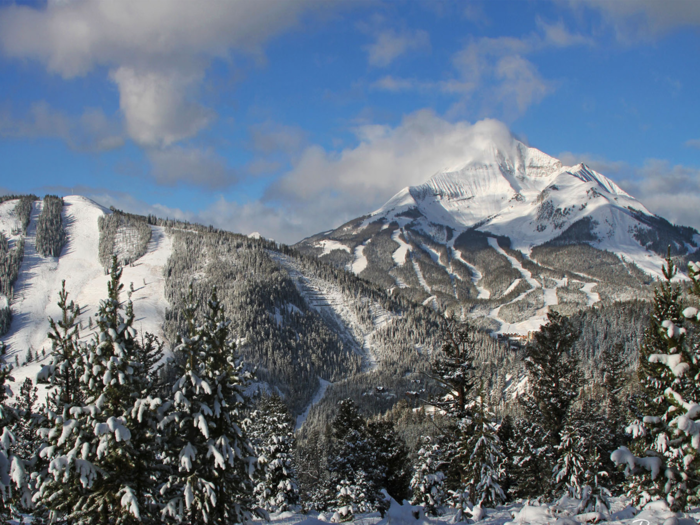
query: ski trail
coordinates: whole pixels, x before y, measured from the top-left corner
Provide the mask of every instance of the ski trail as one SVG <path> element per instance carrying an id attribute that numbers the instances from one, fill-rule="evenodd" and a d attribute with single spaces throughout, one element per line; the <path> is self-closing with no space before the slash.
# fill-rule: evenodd
<path id="1" fill-rule="evenodd" d="M 524 268 L 520 262 L 515 258 L 506 253 L 499 245 L 497 239 L 492 237 L 488 237 L 488 244 L 500 254 L 508 260 L 513 268 L 520 272 L 523 277 L 533 290 L 541 287 L 539 282 L 533 278 L 530 272 Z"/>
<path id="2" fill-rule="evenodd" d="M 414 269 L 415 272 L 418 278 L 419 282 L 426 292 L 431 293 L 432 293 L 430 288 L 427 283 L 421 271 L 417 261 L 416 260 L 412 258 L 412 262 Z"/>
<path id="3" fill-rule="evenodd" d="M 362 358 L 362 371 L 370 371 L 377 368 L 377 359 L 376 350 L 373 345 L 373 339 L 375 332 L 393 319 L 393 315 L 375 303 L 370 303 L 370 310 L 372 321 L 372 326 L 366 326 L 360 321 L 354 308 L 358 299 L 346 297 L 338 286 L 311 275 L 304 275 L 301 266 L 295 259 L 274 251 L 267 251 L 270 258 L 286 270 L 300 294 L 306 301 L 310 308 L 314 310 L 329 324 L 335 327 L 342 340 Z"/>
<path id="4" fill-rule="evenodd" d="M 591 306 L 596 303 L 600 301 L 600 297 L 598 293 L 592 291 L 593 287 L 597 286 L 597 283 L 585 283 L 581 290 L 582 292 L 586 294 L 588 298 L 588 302 L 587 306 Z"/>
<path id="5" fill-rule="evenodd" d="M 406 258 L 408 252 L 412 251 L 412 247 L 410 245 L 400 238 L 402 231 L 401 229 L 396 229 L 392 234 L 391 239 L 398 243 L 401 246 L 392 253 L 392 258 L 397 266 L 402 266 L 405 264 Z"/>
<path id="6" fill-rule="evenodd" d="M 363 253 L 367 243 L 357 246 L 354 251 L 354 261 L 350 264 L 350 269 L 355 275 L 359 275 L 367 266 L 368 262 L 366 257 Z"/>
<path id="7" fill-rule="evenodd" d="M 310 412 L 311 408 L 320 402 L 324 396 L 327 389 L 332 383 L 329 382 L 319 377 L 319 387 L 313 398 L 309 404 L 301 415 L 297 416 L 295 430 L 296 431 L 300 429 L 306 420 Z"/>

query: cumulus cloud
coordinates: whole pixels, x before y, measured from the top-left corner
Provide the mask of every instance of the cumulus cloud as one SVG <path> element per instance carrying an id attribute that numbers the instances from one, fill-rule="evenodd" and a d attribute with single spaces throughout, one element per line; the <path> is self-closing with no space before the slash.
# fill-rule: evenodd
<path id="1" fill-rule="evenodd" d="M 690 139 L 684 143 L 685 146 L 697 149 L 700 149 L 700 139 Z"/>
<path id="2" fill-rule="evenodd" d="M 302 151 L 291 170 L 285 174 L 268 189 L 263 200 L 264 205 L 277 207 L 279 217 L 295 218 L 286 224 L 284 231 L 271 235 L 285 242 L 290 242 L 370 212 L 379 207 L 403 187 L 423 183 L 439 170 L 480 159 L 486 143 L 496 142 L 502 149 L 513 148 L 514 140 L 504 123 L 488 119 L 472 124 L 465 122 L 452 123 L 426 109 L 406 116 L 396 127 L 369 124 L 357 127 L 354 131 L 358 141 L 356 146 L 337 151 L 328 151 L 317 145 L 311 145 Z M 290 239 L 290 232 L 296 232 L 298 236 Z"/>
<path id="3" fill-rule="evenodd" d="M 98 67 L 105 67 L 119 90 L 121 108 L 129 135 L 136 141 L 147 146 L 168 145 L 193 135 L 211 122 L 214 113 L 197 103 L 197 92 L 209 64 L 216 58 L 230 60 L 235 52 L 260 54 L 262 45 L 272 36 L 297 24 L 302 14 L 310 8 L 332 3 L 327 0 L 301 0 L 285 2 L 258 2 L 247 0 L 204 0 L 196 3 L 186 0 L 121 0 L 117 2 L 109 0 L 50 0 L 39 8 L 12 4 L 0 10 L 0 48 L 6 57 L 39 60 L 50 71 L 67 78 L 84 75 Z"/>
<path id="4" fill-rule="evenodd" d="M 167 149 L 156 149 L 148 151 L 148 155 L 152 168 L 152 174 L 158 184 L 172 186 L 180 183 L 184 183 L 207 187 L 211 189 L 220 189 L 231 185 L 237 181 L 238 177 L 235 171 L 227 166 L 225 160 L 216 154 L 213 150 L 188 147 L 175 146 Z"/>
<path id="5" fill-rule="evenodd" d="M 700 28 L 700 3 L 693 0 L 682 0 L 665 2 L 656 0 L 567 0 L 574 9 L 589 8 L 598 11 L 602 18 L 603 23 L 612 28 L 618 40 L 628 43 L 641 40 L 651 40 L 667 34 L 679 28 L 686 27 Z"/>
<path id="6" fill-rule="evenodd" d="M 591 38 L 569 31 L 562 21 L 551 23 L 537 18 L 537 31 L 521 37 L 485 37 L 473 39 L 451 58 L 455 74 L 454 78 L 438 81 L 423 81 L 415 79 L 398 78 L 389 74 L 370 84 L 373 89 L 392 92 L 409 91 L 437 91 L 460 98 L 459 106 L 463 106 L 470 101 L 483 108 L 485 113 L 491 113 L 500 107 L 505 118 L 517 117 L 554 90 L 554 83 L 542 76 L 534 63 L 526 57 L 543 50 L 595 44 Z"/>
<path id="7" fill-rule="evenodd" d="M 386 29 L 376 33 L 376 41 L 365 48 L 368 54 L 368 61 L 370 65 L 377 67 L 386 67 L 399 57 L 410 51 L 425 49 L 430 47 L 430 41 L 428 33 L 422 30 L 418 30 L 412 31 L 406 30 L 399 32 L 392 29 Z"/>
<path id="8" fill-rule="evenodd" d="M 168 72 L 148 70 L 137 70 L 130 67 L 122 66 L 112 72 L 111 77 L 118 87 L 120 94 L 120 107 L 124 116 L 127 130 L 132 139 L 143 146 L 154 147 L 168 146 L 178 141 L 195 135 L 209 124 L 214 118 L 213 112 L 203 107 L 193 100 L 202 76 L 199 72 L 187 74 L 177 70 Z"/>
<path id="9" fill-rule="evenodd" d="M 106 116 L 101 109 L 93 108 L 86 109 L 81 116 L 74 117 L 53 108 L 45 101 L 34 103 L 30 108 L 27 115 L 20 117 L 15 116 L 9 109 L 0 110 L 0 137 L 13 138 L 54 138 L 64 141 L 71 149 L 79 151 L 106 151 L 121 147 L 124 143 L 124 136 L 119 122 Z"/>

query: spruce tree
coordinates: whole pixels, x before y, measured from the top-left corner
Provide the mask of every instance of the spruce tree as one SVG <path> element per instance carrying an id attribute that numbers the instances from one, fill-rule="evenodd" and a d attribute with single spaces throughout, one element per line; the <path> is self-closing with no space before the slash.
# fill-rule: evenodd
<path id="1" fill-rule="evenodd" d="M 683 308 L 679 286 L 672 282 L 677 270 L 669 253 L 664 268 L 664 280 L 656 288 L 652 319 L 640 351 L 638 374 L 644 393 L 641 415 L 626 428 L 632 439 L 629 449 L 621 447 L 613 453 L 612 460 L 619 465 L 625 465 L 625 473 L 629 476 L 628 491 L 638 505 L 644 504 L 650 500 L 665 499 L 673 510 L 680 510 L 699 501 L 700 463 L 698 452 L 700 445 L 700 423 L 694 419 L 700 415 L 700 393 L 698 389 L 700 374 L 698 346 L 683 325 L 687 322 L 699 323 L 698 309 L 694 307 Z M 695 263 L 689 263 L 689 272 L 695 296 L 700 295 L 700 267 Z"/>
<path id="2" fill-rule="evenodd" d="M 149 484 L 153 490 L 153 471 L 139 459 L 146 455 L 142 449 L 147 446 L 151 455 L 157 453 L 151 443 L 132 441 L 132 433 L 142 430 L 133 406 L 141 393 L 145 372 L 137 363 L 138 345 L 132 303 L 128 301 L 125 308 L 120 301 L 122 271 L 114 257 L 108 284 L 107 298 L 102 301 L 96 315 L 97 330 L 93 341 L 81 349 L 81 355 L 73 355 L 82 370 L 78 393 L 71 393 L 65 388 L 69 383 L 59 385 L 53 402 L 62 413 L 48 412 L 49 420 L 55 426 L 46 430 L 47 445 L 40 454 L 49 462 L 48 473 L 43 479 L 36 499 L 52 512 L 53 519 L 60 518 L 76 523 L 102 523 L 129 524 L 153 520 L 143 500 Z M 66 344 L 56 345 L 60 352 L 74 343 L 69 331 Z M 74 363 L 67 361 L 63 363 L 70 371 L 78 368 Z M 53 367 L 54 376 L 62 377 L 60 367 Z M 64 300 L 64 318 L 69 309 Z M 67 405 L 72 400 L 78 404 Z"/>
<path id="3" fill-rule="evenodd" d="M 550 477 L 544 474 L 552 471 L 554 459 L 554 451 L 548 434 L 539 424 L 520 418 L 514 421 L 512 436 L 508 445 L 510 452 L 508 471 L 511 483 L 508 495 L 511 499 L 521 499 L 548 498 L 550 489 Z"/>
<path id="4" fill-rule="evenodd" d="M 445 499 L 445 490 L 444 485 L 445 475 L 442 471 L 442 450 L 439 440 L 424 435 L 421 443 L 422 445 L 418 452 L 410 485 L 412 492 L 411 505 L 422 505 L 427 515 L 434 516 L 438 515 Z"/>
<path id="5" fill-rule="evenodd" d="M 572 348 L 580 333 L 573 325 L 569 319 L 555 312 L 549 312 L 548 322 L 535 333 L 533 342 L 526 347 L 525 363 L 528 377 L 529 392 L 520 400 L 526 415 L 530 420 L 539 424 L 548 434 L 553 446 L 557 446 L 569 409 L 578 395 L 578 390 L 582 381 L 577 359 L 572 354 Z"/>
<path id="6" fill-rule="evenodd" d="M 18 453 L 17 440 L 10 427 L 19 419 L 17 412 L 7 403 L 8 393 L 5 383 L 10 376 L 7 366 L 1 365 L 0 370 L 0 517 L 7 523 L 12 515 L 17 513 L 17 505 L 22 509 L 29 509 L 33 507 L 30 483 L 30 479 L 26 461 Z"/>
<path id="7" fill-rule="evenodd" d="M 287 407 L 278 395 L 263 395 L 256 404 L 256 409 L 250 416 L 250 423 L 246 429 L 256 452 L 259 464 L 255 478 L 255 494 L 258 506 L 268 511 L 279 512 L 289 510 L 299 504 L 299 490 L 297 485 L 296 470 L 293 461 L 293 451 L 295 443 L 294 430 L 294 423 Z"/>
<path id="8" fill-rule="evenodd" d="M 338 413 L 332 424 L 333 441 L 329 463 L 329 471 L 331 475 L 331 485 L 337 489 L 332 504 L 343 521 L 348 521 L 358 512 L 365 512 L 376 505 L 380 487 L 377 482 L 384 472 L 377 472 L 382 467 L 374 462 L 374 454 L 373 445 L 365 427 L 365 421 L 360 415 L 357 405 L 349 398 L 340 402 Z"/>
<path id="9" fill-rule="evenodd" d="M 182 356 L 179 376 L 173 388 L 173 411 L 165 417 L 161 426 L 166 433 L 167 447 L 164 452 L 164 461 L 172 470 L 161 491 L 168 500 L 162 514 L 166 519 L 194 524 L 211 523 L 219 524 L 238 523 L 251 519 L 254 505 L 253 481 L 256 465 L 254 449 L 244 430 L 243 421 L 248 402 L 243 393 L 252 376 L 245 371 L 237 356 L 228 321 L 214 289 L 207 304 L 202 324 L 198 327 L 195 322 L 196 305 L 191 287 L 185 308 L 186 331 L 179 336 L 176 351 Z"/>
<path id="10" fill-rule="evenodd" d="M 496 426 L 493 422 L 495 418 L 488 410 L 483 401 L 483 396 L 478 396 L 471 409 L 472 415 L 469 419 L 464 418 L 459 421 L 460 437 L 456 461 L 461 466 L 462 474 L 462 480 L 459 493 L 460 502 L 458 506 L 463 513 L 466 509 L 466 502 L 469 506 L 494 507 L 505 502 L 506 498 L 499 482 L 504 478 L 504 465 L 505 461 Z"/>

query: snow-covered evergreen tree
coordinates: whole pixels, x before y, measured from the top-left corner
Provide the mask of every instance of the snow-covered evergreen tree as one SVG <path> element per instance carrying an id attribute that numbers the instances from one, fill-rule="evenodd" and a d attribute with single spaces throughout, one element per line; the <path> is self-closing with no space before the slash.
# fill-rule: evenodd
<path id="1" fill-rule="evenodd" d="M 410 478 L 411 474 L 408 450 L 403 440 L 398 434 L 391 421 L 377 420 L 367 423 L 367 431 L 374 454 L 373 462 L 379 467 L 374 471 L 380 476 L 375 483 L 385 490 L 395 501 L 400 502 L 410 497 Z"/>
<path id="2" fill-rule="evenodd" d="M 544 474 L 552 471 L 554 453 L 548 434 L 541 426 L 528 420 L 519 418 L 514 421 L 513 435 L 508 446 L 512 454 L 508 470 L 511 480 L 511 485 L 509 495 L 511 499 L 531 499 L 549 496 L 550 488 L 550 477 Z"/>
<path id="3" fill-rule="evenodd" d="M 364 419 L 360 415 L 357 405 L 349 398 L 340 402 L 338 413 L 332 424 L 333 440 L 329 462 L 331 484 L 337 488 L 331 505 L 338 511 L 345 521 L 349 520 L 355 512 L 364 512 L 360 509 L 372 509 L 376 505 L 381 486 L 376 483 L 383 477 L 384 471 L 375 461 L 375 452 L 372 441 L 366 430 Z"/>
<path id="4" fill-rule="evenodd" d="M 478 505 L 482 507 L 494 507 L 505 502 L 506 497 L 500 485 L 504 475 L 504 466 L 505 460 L 493 416 L 488 410 L 483 401 L 483 396 L 478 396 L 471 409 L 472 414 L 471 418 L 463 418 L 459 421 L 460 437 L 457 455 L 455 460 L 460 466 L 462 478 L 458 495 L 458 506 L 463 513 L 466 509 L 465 504 L 472 506 Z"/>
<path id="5" fill-rule="evenodd" d="M 299 495 L 295 467 L 293 463 L 293 450 L 295 442 L 294 431 L 294 422 L 287 407 L 278 395 L 264 395 L 256 402 L 256 409 L 251 415 L 247 431 L 258 458 L 258 467 L 255 478 L 255 494 L 258 505 L 268 511 L 287 511 L 299 504 Z"/>
<path id="6" fill-rule="evenodd" d="M 16 513 L 17 507 L 24 509 L 29 509 L 33 507 L 30 483 L 30 478 L 25 459 L 18 455 L 17 440 L 10 427 L 19 419 L 18 413 L 7 402 L 8 395 L 6 382 L 10 375 L 9 369 L 3 364 L 0 368 L 0 517 L 7 523 L 12 513 Z"/>
<path id="7" fill-rule="evenodd" d="M 63 411 L 73 406 L 77 406 L 83 401 L 84 391 L 80 383 L 85 364 L 83 360 L 83 346 L 80 342 L 79 325 L 79 309 L 73 301 L 69 302 L 64 279 L 59 296 L 58 306 L 61 310 L 61 318 L 57 321 L 52 318 L 49 319 L 50 330 L 47 335 L 52 345 L 49 364 L 42 367 L 37 380 L 48 382 L 50 386 L 50 392 L 47 399 L 47 405 L 50 412 L 67 420 L 68 414 Z"/>
<path id="8" fill-rule="evenodd" d="M 548 434 L 553 446 L 557 445 L 569 408 L 577 397 L 582 378 L 575 357 L 571 354 L 571 350 L 579 334 L 569 319 L 555 312 L 549 312 L 548 322 L 535 333 L 533 342 L 527 346 L 525 362 L 528 376 L 529 391 L 521 400 L 527 419 L 540 425 Z"/>
<path id="9" fill-rule="evenodd" d="M 443 452 L 439 440 L 424 435 L 415 463 L 413 476 L 410 483 L 410 487 L 412 491 L 412 498 L 410 502 L 413 505 L 422 505 L 427 515 L 437 516 L 446 497 L 444 485 L 445 475 L 441 470 L 443 466 L 442 457 Z"/>
<path id="10" fill-rule="evenodd" d="M 180 355 L 182 364 L 178 379 L 173 388 L 173 410 L 165 417 L 161 426 L 166 433 L 167 447 L 164 452 L 165 462 L 173 470 L 161 491 L 167 502 L 162 514 L 166 519 L 194 524 L 207 523 L 240 523 L 251 518 L 254 505 L 254 477 L 256 462 L 254 449 L 244 430 L 243 421 L 248 400 L 243 396 L 252 375 L 245 371 L 237 356 L 229 325 L 214 288 L 200 327 L 195 324 L 196 305 L 191 290 L 185 309 L 187 328 L 180 336 L 176 350 Z"/>
<path id="11" fill-rule="evenodd" d="M 700 358 L 699 346 L 688 337 L 683 324 L 687 321 L 700 323 L 697 307 L 683 308 L 679 286 L 671 282 L 676 273 L 676 267 L 669 254 L 664 269 L 665 280 L 656 289 L 652 319 L 640 351 L 638 375 L 645 394 L 644 413 L 626 428 L 632 438 L 631 451 L 623 446 L 612 454 L 612 460 L 619 465 L 625 465 L 625 471 L 629 478 L 628 491 L 638 504 L 661 498 L 665 499 L 673 510 L 682 510 L 687 504 L 699 502 L 698 481 L 700 470 L 700 422 L 695 420 L 700 414 L 700 370 L 698 365 Z M 689 271 L 695 295 L 700 295 L 700 266 L 690 262 Z"/>
<path id="12" fill-rule="evenodd" d="M 54 347 L 55 364 L 50 371 L 50 380 L 59 386 L 53 398 L 56 411 L 48 411 L 48 418 L 53 427 L 46 429 L 47 446 L 41 451 L 41 456 L 48 461 L 48 473 L 43 478 L 35 499 L 50 510 L 54 518 L 66 519 L 74 523 L 105 523 L 126 524 L 149 521 L 148 508 L 142 504 L 147 485 L 154 485 L 153 474 L 139 458 L 145 456 L 144 447 L 152 454 L 158 453 L 144 441 L 135 444 L 131 439 L 139 424 L 133 412 L 135 402 L 139 397 L 144 380 L 140 375 L 147 372 L 137 364 L 138 344 L 133 323 L 134 319 L 133 308 L 129 300 L 124 308 L 120 301 L 122 271 L 114 257 L 106 298 L 100 304 L 96 317 L 97 330 L 93 341 L 83 348 L 76 346 L 74 336 L 75 318 L 70 318 L 71 306 L 65 302 L 65 289 L 61 295 L 63 315 L 70 321 L 59 327 L 67 334 L 57 341 Z M 82 371 L 78 392 L 67 389 L 71 383 L 61 381 L 64 369 Z"/>

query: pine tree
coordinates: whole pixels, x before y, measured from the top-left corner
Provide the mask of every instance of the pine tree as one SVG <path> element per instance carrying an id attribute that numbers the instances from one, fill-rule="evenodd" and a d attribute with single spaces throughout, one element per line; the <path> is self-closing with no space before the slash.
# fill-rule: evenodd
<path id="1" fill-rule="evenodd" d="M 508 445 L 511 455 L 508 471 L 511 482 L 508 495 L 513 499 L 547 498 L 551 489 L 549 476 L 544 474 L 552 471 L 554 459 L 554 451 L 548 434 L 539 424 L 523 419 L 515 419 L 513 427 L 513 435 Z"/>
<path id="2" fill-rule="evenodd" d="M 690 339 L 683 324 L 687 321 L 694 323 L 700 321 L 697 307 L 683 308 L 679 286 L 671 282 L 677 271 L 669 252 L 664 269 L 665 280 L 656 289 L 652 319 L 640 351 L 638 374 L 644 393 L 643 415 L 626 428 L 632 439 L 631 450 L 621 447 L 613 453 L 612 460 L 619 465 L 625 465 L 625 472 L 629 477 L 628 492 L 639 505 L 660 498 L 665 499 L 673 510 L 683 510 L 688 504 L 700 501 L 698 492 L 700 468 L 698 449 L 700 445 L 700 422 L 693 420 L 700 414 L 699 369 L 699 346 Z M 700 296 L 700 266 L 689 262 L 689 275 L 693 284 L 693 293 Z"/>
<path id="3" fill-rule="evenodd" d="M 50 330 L 47 335 L 52 344 L 50 364 L 43 366 L 38 377 L 41 380 L 48 381 L 51 388 L 47 401 L 48 409 L 53 413 L 54 417 L 59 416 L 64 419 L 68 419 L 68 414 L 64 412 L 74 406 L 80 405 L 83 399 L 83 392 L 80 381 L 85 365 L 82 357 L 84 353 L 79 341 L 78 310 L 74 302 L 69 302 L 64 279 L 59 296 L 58 306 L 61 310 L 61 318 L 56 322 L 53 318 L 49 319 Z"/>
<path id="4" fill-rule="evenodd" d="M 444 412 L 455 421 L 459 420 L 470 415 L 471 400 L 469 396 L 475 384 L 474 374 L 475 368 L 473 364 L 475 343 L 473 331 L 469 325 L 459 323 L 453 319 L 447 319 L 441 330 L 442 344 L 441 351 L 431 363 L 431 377 L 443 388 L 442 396 L 431 400 L 431 404 Z"/>
<path id="5" fill-rule="evenodd" d="M 367 509 L 373 509 L 378 500 L 380 487 L 377 481 L 385 476 L 382 466 L 373 461 L 374 457 L 373 444 L 367 432 L 364 419 L 360 415 L 357 405 L 349 398 L 340 402 L 338 413 L 332 424 L 333 439 L 329 468 L 331 483 L 337 490 L 332 504 L 344 521 L 349 521 L 356 512 L 363 512 Z"/>
<path id="6" fill-rule="evenodd" d="M 176 352 L 180 354 L 182 363 L 178 379 L 173 390 L 174 409 L 164 420 L 162 425 L 168 440 L 164 461 L 173 470 L 162 490 L 168 501 L 162 513 L 165 518 L 194 524 L 207 523 L 238 523 L 251 519 L 254 502 L 254 487 L 253 480 L 256 464 L 253 447 L 244 430 L 243 421 L 247 403 L 243 393 L 252 376 L 246 372 L 237 357 L 229 326 L 214 288 L 201 326 L 195 326 L 195 312 L 197 307 L 191 287 L 190 294 L 185 307 L 186 331 L 179 336 Z"/>
<path id="7" fill-rule="evenodd" d="M 373 462 L 380 468 L 374 470 L 381 476 L 376 481 L 376 485 L 386 490 L 389 495 L 397 502 L 401 502 L 409 497 L 410 487 L 409 488 L 411 474 L 409 466 L 408 450 L 404 441 L 397 433 L 393 423 L 389 421 L 376 420 L 367 424 L 367 431 L 374 455 Z"/>
<path id="8" fill-rule="evenodd" d="M 463 513 L 466 509 L 465 502 L 471 506 L 478 505 L 482 507 L 494 507 L 505 502 L 506 497 L 499 483 L 504 475 L 504 466 L 505 460 L 496 427 L 493 422 L 494 417 L 488 410 L 483 401 L 481 394 L 471 407 L 472 417 L 468 419 L 463 417 L 459 422 L 460 436 L 456 461 L 461 467 L 462 477 L 459 495 L 460 502 L 458 506 Z"/>
<path id="9" fill-rule="evenodd" d="M 572 348 L 579 334 L 569 319 L 551 311 L 548 315 L 548 322 L 536 332 L 532 343 L 527 346 L 525 362 L 528 377 L 529 393 L 520 400 L 526 414 L 530 420 L 539 424 L 549 434 L 553 446 L 557 446 L 570 407 L 577 398 L 582 379 L 576 358 L 571 354 Z"/>
<path id="10" fill-rule="evenodd" d="M 0 511 L 0 518 L 7 522 L 12 514 L 16 512 L 15 504 L 24 509 L 29 509 L 33 507 L 29 475 L 25 459 L 18 455 L 17 440 L 11 429 L 12 425 L 17 421 L 19 417 L 14 408 L 7 404 L 7 388 L 5 383 L 10 376 L 7 368 L 3 364 L 0 368 Z"/>
<path id="11" fill-rule="evenodd" d="M 422 505 L 427 515 L 437 516 L 445 499 L 445 490 L 444 486 L 445 474 L 440 470 L 442 466 L 442 450 L 439 440 L 424 435 L 422 439 L 422 445 L 418 452 L 414 468 L 414 473 L 410 483 L 410 487 L 413 493 L 411 501 L 411 505 Z"/>
<path id="12" fill-rule="evenodd" d="M 107 298 L 101 302 L 96 317 L 97 330 L 94 340 L 84 348 L 77 361 L 83 360 L 79 391 L 67 396 L 68 389 L 59 387 L 54 398 L 58 408 L 63 404 L 62 416 L 49 411 L 49 419 L 55 426 L 46 432 L 48 445 L 40 454 L 49 461 L 48 475 L 43 479 L 36 499 L 52 511 L 54 517 L 62 517 L 76 523 L 103 523 L 128 524 L 151 520 L 148 507 L 143 504 L 145 487 L 144 480 L 149 480 L 153 474 L 139 458 L 145 455 L 142 448 L 148 446 L 143 440 L 138 443 L 132 442 L 132 432 L 141 429 L 133 410 L 147 371 L 140 368 L 136 360 L 138 344 L 133 323 L 134 319 L 133 308 L 129 300 L 124 310 L 119 298 L 124 285 L 120 283 L 122 271 L 114 257 L 108 284 Z M 66 349 L 73 341 L 70 331 L 66 339 L 69 343 L 57 345 L 58 350 Z M 69 309 L 62 292 L 64 318 Z M 64 367 L 75 371 L 75 364 L 67 360 Z M 83 401 L 75 406 L 66 404 L 70 399 Z M 54 367 L 53 372 L 61 377 L 61 368 Z M 156 452 L 151 445 L 150 454 Z"/>
<path id="13" fill-rule="evenodd" d="M 289 510 L 299 504 L 299 493 L 296 477 L 296 471 L 293 461 L 293 450 L 295 442 L 294 431 L 294 423 L 287 407 L 278 395 L 264 396 L 257 401 L 256 409 L 250 416 L 251 423 L 247 426 L 247 431 L 255 450 L 259 464 L 255 478 L 256 483 L 255 494 L 258 505 L 268 511 L 279 512 Z"/>

